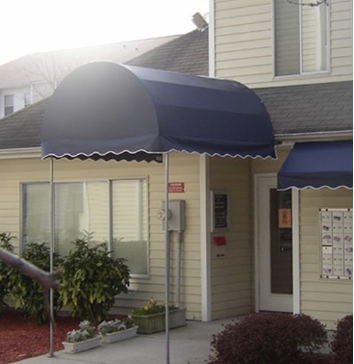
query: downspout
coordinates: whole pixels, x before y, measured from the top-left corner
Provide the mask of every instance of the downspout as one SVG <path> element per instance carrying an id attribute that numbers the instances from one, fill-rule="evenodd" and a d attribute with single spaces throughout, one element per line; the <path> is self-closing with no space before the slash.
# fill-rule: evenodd
<path id="1" fill-rule="evenodd" d="M 176 273 L 176 300 L 175 305 L 176 307 L 180 307 L 180 302 L 181 282 L 181 269 L 182 249 L 182 241 L 183 231 L 178 231 L 177 234 L 177 254 Z"/>

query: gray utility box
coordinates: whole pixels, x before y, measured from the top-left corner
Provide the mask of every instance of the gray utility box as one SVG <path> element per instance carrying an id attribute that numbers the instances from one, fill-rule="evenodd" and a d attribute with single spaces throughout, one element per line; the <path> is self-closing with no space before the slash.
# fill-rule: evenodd
<path id="1" fill-rule="evenodd" d="M 166 215 L 169 217 L 168 222 L 168 230 L 171 231 L 184 231 L 186 226 L 186 220 L 185 216 L 186 204 L 185 200 L 170 200 L 169 203 L 169 213 Z M 162 222 L 163 230 L 165 227 L 165 223 L 163 218 Z M 165 206 L 165 204 L 164 200 L 162 204 L 163 210 Z"/>

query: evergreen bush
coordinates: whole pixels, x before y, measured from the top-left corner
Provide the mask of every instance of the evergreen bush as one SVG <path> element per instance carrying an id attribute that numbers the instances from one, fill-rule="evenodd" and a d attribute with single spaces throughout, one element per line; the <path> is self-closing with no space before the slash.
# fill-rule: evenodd
<path id="1" fill-rule="evenodd" d="M 334 334 L 333 342 L 331 343 L 331 347 L 335 355 L 337 362 L 342 364 L 353 363 L 353 315 L 348 315 L 338 321 L 336 330 Z"/>
<path id="2" fill-rule="evenodd" d="M 63 273 L 60 291 L 61 298 L 64 306 L 71 308 L 71 314 L 76 317 L 87 320 L 96 325 L 107 318 L 109 310 L 113 305 L 115 300 L 115 296 L 123 292 L 127 294 L 128 290 L 130 276 L 128 268 L 123 259 L 113 259 L 109 256 L 109 252 L 105 243 L 95 245 L 88 240 L 87 236 L 82 239 L 77 239 L 74 243 L 75 249 L 69 252 L 68 256 L 63 263 Z"/>
<path id="3" fill-rule="evenodd" d="M 46 322 L 48 317 L 45 305 L 45 299 L 49 302 L 49 297 L 44 297 L 44 290 L 42 285 L 36 280 L 16 269 L 11 269 L 9 280 L 10 290 L 9 297 L 15 302 L 15 308 L 22 307 L 25 311 L 35 322 L 40 324 Z M 50 249 L 46 243 L 36 244 L 38 243 L 30 243 L 20 257 L 46 272 L 50 272 Z M 62 306 L 59 297 L 59 293 L 54 291 L 53 296 L 53 302 L 54 314 L 59 311 Z M 54 271 L 59 269 L 63 260 L 58 254 L 54 253 L 53 256 L 53 269 Z"/>
<path id="4" fill-rule="evenodd" d="M 317 350 L 326 342 L 327 338 L 325 327 L 317 320 L 302 314 L 296 315 L 277 313 L 258 313 L 250 315 L 238 322 L 226 325 L 223 331 L 213 336 L 213 340 L 211 344 L 216 355 L 216 361 L 225 364 L 298 364 L 308 362 L 308 355 Z"/>
<path id="5" fill-rule="evenodd" d="M 9 293 L 10 289 L 9 281 L 12 268 L 7 264 L 0 260 L 0 314 L 4 308 L 8 306 L 6 302 L 6 299 Z M 0 233 L 0 248 L 13 253 L 14 251 L 14 247 L 10 242 L 13 237 L 12 237 L 10 233 Z"/>

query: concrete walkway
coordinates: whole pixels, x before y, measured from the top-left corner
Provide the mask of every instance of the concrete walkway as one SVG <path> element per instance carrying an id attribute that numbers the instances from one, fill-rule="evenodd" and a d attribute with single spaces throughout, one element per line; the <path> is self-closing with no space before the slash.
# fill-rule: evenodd
<path id="1" fill-rule="evenodd" d="M 223 325 L 232 322 L 232 319 L 225 319 L 207 323 L 192 321 L 187 321 L 187 326 L 170 330 L 170 362 L 167 361 L 166 338 L 165 332 L 158 333 L 150 335 L 138 335 L 137 337 L 116 343 L 110 344 L 103 344 L 97 348 L 75 354 L 67 354 L 62 351 L 56 352 L 54 357 L 50 357 L 46 355 L 17 362 L 23 364 L 81 364 L 85 363 L 90 364 L 205 364 L 210 362 L 212 335 L 217 333 L 223 330 Z"/>

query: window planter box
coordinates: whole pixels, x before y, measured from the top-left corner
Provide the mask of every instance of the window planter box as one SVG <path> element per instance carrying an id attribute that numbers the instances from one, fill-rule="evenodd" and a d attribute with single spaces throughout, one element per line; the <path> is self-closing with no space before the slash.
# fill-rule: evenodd
<path id="1" fill-rule="evenodd" d="M 65 342 L 63 342 L 64 347 L 64 351 L 72 354 L 87 350 L 100 346 L 101 341 L 101 337 L 99 335 L 87 340 L 73 343 Z"/>
<path id="2" fill-rule="evenodd" d="M 134 326 L 134 327 L 124 330 L 111 333 L 108 333 L 104 335 L 101 335 L 101 339 L 102 343 L 108 344 L 128 339 L 133 337 L 137 335 L 137 332 L 138 326 Z"/>
<path id="3" fill-rule="evenodd" d="M 132 317 L 135 321 L 138 326 L 138 334 L 151 334 L 156 332 L 165 331 L 165 312 L 151 315 L 132 315 Z M 185 318 L 186 308 L 179 308 L 181 309 L 173 310 L 169 311 L 169 325 L 170 329 L 178 327 L 185 326 L 186 324 Z"/>

